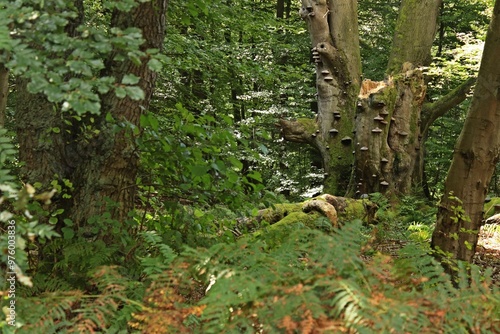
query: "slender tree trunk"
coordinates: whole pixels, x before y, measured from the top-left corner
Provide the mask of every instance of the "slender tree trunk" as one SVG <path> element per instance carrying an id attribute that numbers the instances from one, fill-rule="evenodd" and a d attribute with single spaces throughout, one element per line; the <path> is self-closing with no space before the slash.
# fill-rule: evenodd
<path id="1" fill-rule="evenodd" d="M 286 0 L 285 13 L 285 18 L 288 19 L 290 18 L 291 14 L 291 4 L 292 0 Z"/>
<path id="2" fill-rule="evenodd" d="M 387 69 L 387 73 L 392 74 L 400 72 L 402 67 L 405 62 L 410 62 L 415 66 L 428 65 L 431 61 L 431 49 L 437 30 L 437 20 L 440 12 L 440 8 L 442 0 L 403 0 L 401 5 L 397 24 L 392 46 L 391 53 Z"/>
<path id="3" fill-rule="evenodd" d="M 445 191 L 440 203 L 437 219 L 437 224 L 432 239 L 432 247 L 455 259 L 471 261 L 475 251 L 478 239 L 478 232 L 482 222 L 484 200 L 487 194 L 490 181 L 499 159 L 500 147 L 500 63 L 498 57 L 500 50 L 500 1 L 496 0 L 493 15 L 486 39 L 480 70 L 469 113 L 455 149 L 451 166 L 445 182 Z"/>
<path id="4" fill-rule="evenodd" d="M 282 19 L 284 18 L 285 8 L 285 0 L 277 0 L 276 5 L 276 17 L 280 19 Z"/>
<path id="5" fill-rule="evenodd" d="M 9 91 L 9 72 L 7 68 L 2 64 L 0 64 L 0 128 L 5 126 L 6 109 L 7 105 L 7 99 Z"/>

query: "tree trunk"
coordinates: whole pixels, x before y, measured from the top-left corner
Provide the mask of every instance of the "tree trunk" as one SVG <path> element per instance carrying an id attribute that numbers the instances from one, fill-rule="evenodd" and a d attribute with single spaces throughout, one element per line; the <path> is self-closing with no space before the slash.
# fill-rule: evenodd
<path id="1" fill-rule="evenodd" d="M 0 64 L 0 128 L 5 126 L 6 109 L 7 105 L 7 99 L 9 91 L 9 70 L 2 64 Z"/>
<path id="2" fill-rule="evenodd" d="M 277 0 L 276 5 L 276 16 L 278 19 L 282 19 L 284 18 L 285 8 L 285 0 Z"/>
<path id="3" fill-rule="evenodd" d="M 356 156 L 354 188 L 356 194 L 365 194 L 373 192 L 378 192 L 392 194 L 409 193 L 419 175 L 414 175 L 421 149 L 420 113 L 426 92 L 422 71 L 413 68 L 410 63 L 406 63 L 401 73 L 382 82 L 363 81 L 358 103 L 358 114 L 356 120 Z"/>
<path id="4" fill-rule="evenodd" d="M 500 145 L 500 66 L 498 59 L 500 47 L 500 1 L 496 1 L 491 22 L 487 35 L 477 82 L 469 112 L 454 152 L 452 163 L 445 182 L 445 189 L 439 208 L 436 227 L 432 239 L 432 247 L 448 256 L 460 260 L 471 261 L 475 251 L 478 239 L 478 232 L 482 222 L 484 200 L 487 194 L 490 181 L 499 159 Z"/>
<path id="5" fill-rule="evenodd" d="M 390 58 L 387 69 L 388 74 L 399 73 L 404 63 L 409 62 L 416 66 L 428 65 L 431 61 L 431 49 L 437 30 L 437 22 L 439 15 L 442 0 L 403 0 L 401 5 L 393 41 Z"/>
<path id="6" fill-rule="evenodd" d="M 315 121 L 310 120 L 294 121 L 279 120 L 285 139 L 295 138 L 299 141 L 308 143 L 317 149 L 322 157 L 325 174 L 325 190 L 333 194 L 345 194 L 351 174 L 352 166 L 354 161 L 352 135 L 354 121 L 356 101 L 359 90 L 361 66 L 357 22 L 357 3 L 349 0 L 335 1 L 324 1 L 303 0 L 301 9 L 299 13 L 308 24 L 313 48 L 312 52 L 316 65 L 316 77 L 318 108 L 318 113 Z"/>
<path id="7" fill-rule="evenodd" d="M 356 161 L 355 178 L 351 186 L 351 193 L 363 194 L 377 191 L 391 195 L 406 194 L 422 184 L 423 166 L 423 134 L 422 127 L 429 125 L 423 123 L 421 114 L 426 94 L 426 86 L 424 77 L 419 67 L 429 65 L 431 60 L 430 53 L 436 30 L 441 0 L 428 0 L 422 1 L 404 0 L 401 5 L 387 70 L 387 78 L 382 82 L 373 82 L 367 79 L 363 82 L 358 103 L 358 115 L 356 123 Z M 416 20 L 417 17 L 425 17 L 425 20 Z"/>
<path id="8" fill-rule="evenodd" d="M 101 114 L 97 116 L 83 116 L 82 121 L 69 126 L 54 106 L 42 96 L 28 94 L 26 87 L 26 80 L 20 80 L 18 88 L 18 104 L 16 118 L 20 148 L 20 158 L 25 164 L 24 169 L 26 181 L 33 183 L 38 181 L 47 187 L 54 178 L 61 183 L 64 179 L 72 182 L 71 198 L 57 198 L 54 205 L 65 210 L 63 217 L 71 219 L 76 226 L 84 227 L 93 218 L 110 211 L 111 218 L 121 223 L 128 219 L 128 214 L 133 208 L 136 189 L 136 176 L 138 168 L 138 153 L 134 143 L 134 138 L 138 133 L 131 130 L 140 126 L 140 116 L 143 110 L 147 109 L 153 91 L 156 75 L 147 65 L 149 59 L 143 59 L 137 64 L 128 59 L 121 62 L 113 62 L 114 52 L 104 63 L 108 65 L 101 75 L 114 77 L 120 83 L 125 74 L 133 74 L 140 78 L 138 85 L 146 94 L 144 100 L 138 101 L 127 98 L 118 98 L 113 91 L 101 96 Z M 160 49 L 164 40 L 166 0 L 157 0 L 142 3 L 128 13 L 116 11 L 113 15 L 114 25 L 121 28 L 134 27 L 140 28 L 145 41 L 141 47 L 143 51 L 153 48 Z M 118 124 L 128 124 L 116 132 L 116 125 L 106 122 L 108 112 Z M 93 130 L 90 134 L 84 130 L 85 126 Z M 104 236 L 107 231 L 104 225 L 101 231 Z"/>
<path id="9" fill-rule="evenodd" d="M 283 120 L 279 122 L 286 140 L 306 143 L 316 148 L 321 155 L 325 172 L 325 192 L 350 196 L 378 192 L 396 195 L 408 193 L 413 187 L 421 185 L 423 177 L 423 155 L 422 144 L 430 124 L 445 111 L 464 100 L 472 84 L 470 80 L 438 102 L 424 106 L 426 91 L 426 84 L 420 67 L 429 65 L 431 47 L 435 36 L 441 0 L 428 0 L 422 1 L 408 0 L 402 1 L 385 80 L 380 82 L 365 80 L 360 84 L 360 60 L 356 6 L 356 1 L 319 1 L 303 0 L 300 14 L 307 22 L 313 46 L 313 58 L 316 64 L 318 115 L 315 121 L 304 119 L 291 121 Z M 423 16 L 426 20 L 415 20 Z"/>

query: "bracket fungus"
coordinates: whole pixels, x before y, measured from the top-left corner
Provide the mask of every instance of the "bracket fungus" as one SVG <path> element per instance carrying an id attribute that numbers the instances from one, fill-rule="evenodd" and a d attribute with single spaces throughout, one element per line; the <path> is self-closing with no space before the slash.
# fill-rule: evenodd
<path id="1" fill-rule="evenodd" d="M 342 144 L 347 145 L 351 144 L 352 140 L 352 138 L 347 136 L 343 138 L 342 137 L 341 142 Z"/>

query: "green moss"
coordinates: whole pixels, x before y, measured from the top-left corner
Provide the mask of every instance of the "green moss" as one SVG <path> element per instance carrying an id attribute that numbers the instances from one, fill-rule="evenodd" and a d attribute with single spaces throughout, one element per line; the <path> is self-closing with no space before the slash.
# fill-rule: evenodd
<path id="1" fill-rule="evenodd" d="M 364 202 L 366 202 L 366 200 L 361 200 L 349 199 L 348 204 L 343 212 L 338 212 L 338 216 L 340 224 L 341 223 L 345 223 L 351 221 L 355 219 L 364 219 L 366 215 L 365 207 L 364 206 Z"/>
<path id="2" fill-rule="evenodd" d="M 312 133 L 316 131 L 317 127 L 316 123 L 314 119 L 306 118 L 300 118 L 296 120 L 298 121 L 297 122 L 302 125 L 307 133 Z"/>
<path id="3" fill-rule="evenodd" d="M 302 223 L 306 226 L 311 228 L 314 227 L 314 221 L 321 217 L 321 214 L 316 212 L 305 213 L 301 211 L 302 212 L 294 212 L 288 215 L 281 220 L 277 223 L 269 227 L 272 228 L 279 228 L 288 225 L 300 222 L 301 223 Z"/>
<path id="4" fill-rule="evenodd" d="M 277 222 L 281 220 L 288 215 L 294 212 L 302 212 L 302 203 L 285 203 L 283 204 L 278 204 L 273 207 L 275 208 L 270 208 L 265 210 L 262 214 L 262 220 L 268 223 L 272 224 Z"/>
<path id="5" fill-rule="evenodd" d="M 304 213 L 303 211 L 295 211 L 290 213 L 285 217 L 276 223 L 269 226 L 264 229 L 260 229 L 252 234 L 253 237 L 257 237 L 261 236 L 267 232 L 272 232 L 281 230 L 293 225 L 302 224 L 310 228 L 315 228 L 315 221 L 323 215 L 317 212 Z M 300 203 L 300 208 L 302 205 Z"/>
<path id="6" fill-rule="evenodd" d="M 485 218 L 488 218 L 496 214 L 494 207 L 496 205 L 500 205 L 500 197 L 493 197 L 490 202 L 486 203 L 484 206 Z"/>

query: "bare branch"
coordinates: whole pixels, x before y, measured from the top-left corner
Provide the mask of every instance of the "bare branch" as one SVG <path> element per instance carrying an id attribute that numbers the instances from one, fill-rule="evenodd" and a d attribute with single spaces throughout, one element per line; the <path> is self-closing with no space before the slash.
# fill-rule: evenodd
<path id="1" fill-rule="evenodd" d="M 422 134 L 426 134 L 429 128 L 435 120 L 444 115 L 447 111 L 463 102 L 467 98 L 467 94 L 470 93 L 472 87 L 476 81 L 476 77 L 471 77 L 437 101 L 433 103 L 428 103 L 423 106 L 422 113 Z"/>
<path id="2" fill-rule="evenodd" d="M 316 139 L 316 131 L 317 127 L 315 121 L 312 119 L 303 118 L 303 119 L 296 120 L 290 121 L 291 120 L 280 119 L 279 122 L 276 126 L 281 128 L 283 138 L 288 141 L 292 142 L 301 143 L 306 143 L 311 145 L 317 148 Z"/>

